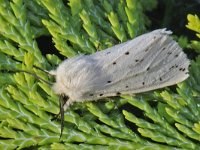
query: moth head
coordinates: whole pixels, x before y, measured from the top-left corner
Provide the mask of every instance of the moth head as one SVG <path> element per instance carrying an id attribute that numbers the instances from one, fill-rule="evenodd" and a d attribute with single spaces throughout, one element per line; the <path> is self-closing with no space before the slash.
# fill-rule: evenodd
<path id="1" fill-rule="evenodd" d="M 50 75 L 54 76 L 55 80 L 55 82 L 53 84 L 52 88 L 55 93 L 59 95 L 63 95 L 68 96 L 68 94 L 66 93 L 68 90 L 65 84 L 66 80 L 64 64 L 63 66 L 62 62 L 55 70 L 52 70 L 48 72 Z"/>
<path id="2" fill-rule="evenodd" d="M 89 63 L 84 59 L 80 59 L 83 57 L 81 56 L 74 59 L 67 59 L 62 62 L 55 70 L 49 71 L 50 74 L 54 76 L 56 81 L 55 82 L 52 87 L 53 91 L 57 94 L 63 94 L 66 96 L 70 97 L 70 100 L 79 100 L 82 94 L 81 91 L 84 89 L 82 88 L 85 84 L 85 82 L 82 82 L 86 79 L 91 75 L 91 71 L 89 69 L 93 64 L 94 63 Z"/>
<path id="3" fill-rule="evenodd" d="M 57 75 L 57 70 L 53 70 L 49 72 L 50 74 L 54 76 L 56 80 L 53 84 L 52 88 L 53 90 L 56 94 L 63 95 L 65 93 L 65 89 L 64 91 L 65 87 L 59 75 L 58 73 Z"/>

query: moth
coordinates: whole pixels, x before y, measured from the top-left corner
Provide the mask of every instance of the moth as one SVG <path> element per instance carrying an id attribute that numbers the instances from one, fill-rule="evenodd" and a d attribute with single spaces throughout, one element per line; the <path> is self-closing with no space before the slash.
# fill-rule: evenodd
<path id="1" fill-rule="evenodd" d="M 158 29 L 148 33 L 139 36 L 134 39 L 114 46 L 90 55 L 82 55 L 72 58 L 64 60 L 55 70 L 47 71 L 41 69 L 35 66 L 34 67 L 51 75 L 55 76 L 56 81 L 52 87 L 55 93 L 60 94 L 60 109 L 61 121 L 61 132 L 60 136 L 61 138 L 64 124 L 64 112 L 72 103 L 90 101 L 101 99 L 108 97 L 124 95 L 129 95 L 137 93 L 140 93 L 176 84 L 183 81 L 189 77 L 188 69 L 190 62 L 186 55 L 178 44 L 170 35 L 173 32 L 169 31 L 165 29 Z M 41 78 L 35 74 L 24 70 L 10 70 L 10 72 L 15 72 L 17 71 L 27 73 L 52 86 L 52 83 Z M 64 104 L 63 97 L 64 96 L 68 97 L 67 101 Z"/>
<path id="2" fill-rule="evenodd" d="M 165 29 L 158 29 L 148 33 L 139 36 L 134 39 L 114 46 L 90 55 L 82 55 L 64 60 L 55 70 L 45 71 L 35 66 L 37 68 L 51 75 L 55 76 L 56 81 L 53 85 L 52 88 L 56 94 L 60 95 L 60 112 L 56 117 L 60 114 L 61 118 L 61 131 L 60 138 L 62 135 L 64 124 L 64 112 L 72 103 L 90 101 L 101 99 L 108 97 L 124 95 L 129 95 L 137 93 L 140 93 L 176 84 L 183 81 L 189 77 L 188 69 L 190 62 L 186 55 L 178 44 L 170 35 L 173 32 L 169 31 Z M 19 71 L 27 73 L 34 76 L 38 79 L 52 86 L 52 83 L 45 80 L 34 74 L 24 70 L 17 70 Z M 68 98 L 66 102 L 64 102 L 63 96 Z"/>
<path id="3" fill-rule="evenodd" d="M 130 94 L 139 93 L 152 90 L 157 89 L 176 84 L 188 78 L 188 71 L 189 61 L 177 42 L 170 37 L 171 31 L 166 31 L 166 29 L 158 29 L 151 32 L 139 36 L 134 39 L 114 46 L 90 55 L 83 55 L 64 60 L 56 69 L 49 72 L 50 74 L 55 76 L 56 81 L 53 85 L 53 89 L 57 94 L 66 96 L 69 98 L 64 105 L 64 110 L 66 110 L 72 103 L 89 101 L 101 99 L 106 97 L 117 96 L 124 94 Z"/>

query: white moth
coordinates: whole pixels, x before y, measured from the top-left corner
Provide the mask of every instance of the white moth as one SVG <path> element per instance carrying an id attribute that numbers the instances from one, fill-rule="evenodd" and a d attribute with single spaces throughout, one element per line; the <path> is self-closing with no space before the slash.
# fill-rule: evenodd
<path id="1" fill-rule="evenodd" d="M 165 29 L 159 29 L 139 36 L 134 39 L 95 53 L 90 55 L 83 55 L 65 60 L 58 66 L 56 70 L 50 71 L 50 74 L 55 75 L 56 81 L 53 86 L 53 90 L 58 94 L 63 94 L 69 97 L 68 101 L 64 104 L 64 110 L 66 110 L 71 103 L 76 102 L 81 102 L 95 100 L 112 96 L 117 96 L 121 94 L 131 94 L 144 92 L 176 84 L 184 80 L 189 77 L 188 71 L 189 61 L 179 45 L 169 36 L 172 32 Z"/>

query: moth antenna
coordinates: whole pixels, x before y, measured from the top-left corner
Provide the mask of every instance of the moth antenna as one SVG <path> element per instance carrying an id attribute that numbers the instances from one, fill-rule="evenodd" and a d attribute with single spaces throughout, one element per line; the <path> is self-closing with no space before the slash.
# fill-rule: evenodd
<path id="1" fill-rule="evenodd" d="M 33 76 L 37 79 L 42 81 L 47 84 L 52 86 L 54 84 L 51 82 L 47 81 L 33 73 L 29 72 L 25 70 L 22 70 L 19 69 L 15 70 L 11 70 L 13 71 L 9 70 L 0 70 L 1 71 L 14 72 L 12 73 L 21 72 L 26 73 Z"/>
<path id="2" fill-rule="evenodd" d="M 44 70 L 41 68 L 37 66 L 33 65 L 33 67 L 48 74 L 53 76 L 55 75 L 50 73 L 51 71 Z M 12 59 L 18 62 L 22 63 L 23 62 L 18 60 L 14 58 Z"/>
<path id="3" fill-rule="evenodd" d="M 42 71 L 52 76 L 56 75 L 55 74 L 50 72 L 53 72 L 51 71 L 43 70 L 43 69 L 39 67 L 34 65 L 34 67 L 41 71 Z"/>

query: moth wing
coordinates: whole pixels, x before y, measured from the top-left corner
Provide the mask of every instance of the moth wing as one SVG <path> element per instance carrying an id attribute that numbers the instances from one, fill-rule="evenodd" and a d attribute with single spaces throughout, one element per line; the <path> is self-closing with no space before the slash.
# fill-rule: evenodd
<path id="1" fill-rule="evenodd" d="M 132 40 L 118 45 L 96 53 L 89 56 L 91 59 L 95 60 L 97 66 L 100 66 L 98 72 L 101 72 L 101 75 L 93 78 L 92 90 L 86 98 L 91 99 L 102 97 L 113 96 L 121 94 L 127 94 L 138 93 L 160 88 L 178 83 L 184 80 L 188 77 L 188 71 L 189 61 L 179 46 L 169 35 L 171 32 L 164 29 L 159 29 L 140 36 Z"/>

